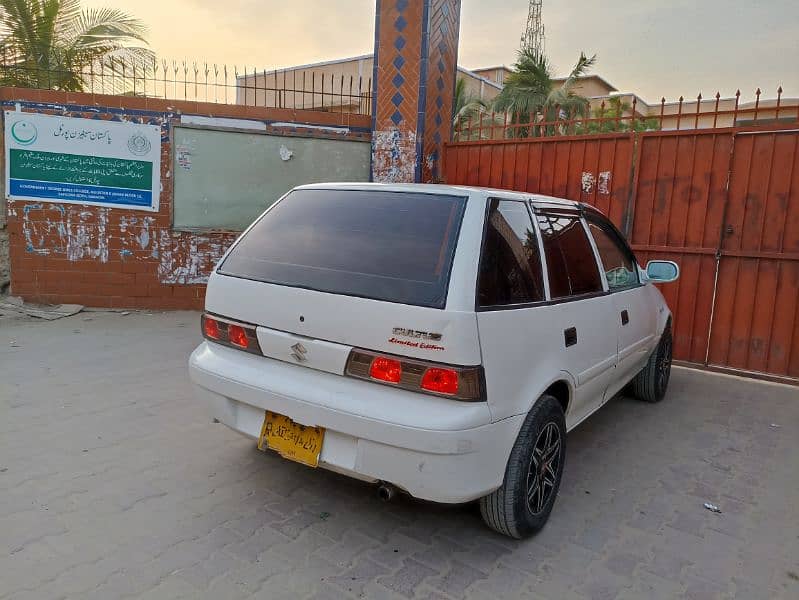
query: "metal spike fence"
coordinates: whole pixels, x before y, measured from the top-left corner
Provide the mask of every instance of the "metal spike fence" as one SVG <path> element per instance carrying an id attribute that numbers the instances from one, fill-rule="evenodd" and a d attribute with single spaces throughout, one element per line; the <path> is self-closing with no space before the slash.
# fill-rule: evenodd
<path id="1" fill-rule="evenodd" d="M 557 106 L 529 113 L 499 112 L 483 110 L 455 123 L 453 141 L 470 141 L 580 135 L 621 132 L 693 129 L 713 129 L 721 127 L 799 122 L 799 98 L 784 99 L 781 85 L 776 91 L 776 98 L 765 99 L 760 88 L 756 90 L 753 102 L 742 103 L 740 89 L 733 97 L 725 98 L 718 92 L 709 101 L 700 94 L 693 100 L 687 100 L 682 95 L 677 102 L 667 102 L 664 96 L 658 105 L 645 105 L 633 94 L 621 94 L 578 114 L 574 109 Z"/>
<path id="2" fill-rule="evenodd" d="M 38 66 L 30 62 L 18 62 L 0 55 L 0 85 L 5 86 L 154 98 L 294 109 L 371 115 L 372 105 L 371 78 L 332 74 L 303 69 L 271 70 L 232 66 L 208 62 L 155 60 L 147 61 L 113 58 L 91 64 L 77 71 Z"/>

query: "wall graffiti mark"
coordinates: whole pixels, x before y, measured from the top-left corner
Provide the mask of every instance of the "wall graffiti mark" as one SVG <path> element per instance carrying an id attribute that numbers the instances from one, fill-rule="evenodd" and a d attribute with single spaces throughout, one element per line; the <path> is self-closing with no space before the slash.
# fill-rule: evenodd
<path id="1" fill-rule="evenodd" d="M 26 204 L 23 208 L 22 229 L 27 251 L 42 256 L 51 256 L 66 255 L 67 260 L 74 261 L 85 259 L 94 259 L 104 263 L 108 261 L 108 235 L 107 231 L 108 209 L 102 208 L 92 211 L 67 208 L 58 204 L 50 204 L 46 206 L 40 203 Z"/>
<path id="2" fill-rule="evenodd" d="M 22 225 L 26 251 L 42 256 L 47 256 L 53 253 L 63 253 L 66 245 L 66 230 L 63 218 L 63 207 L 51 204 L 47 208 L 41 203 L 24 205 L 23 210 L 23 220 Z"/>
<path id="3" fill-rule="evenodd" d="M 380 131 L 375 131 L 373 135 L 373 172 L 375 181 L 389 183 L 412 183 L 415 179 L 416 151 L 416 133 L 411 131 L 405 132 L 395 129 Z"/>
<path id="4" fill-rule="evenodd" d="M 195 234 L 188 235 L 180 233 L 171 233 L 166 230 L 162 230 L 159 237 L 160 259 L 158 270 L 159 282 L 166 284 L 202 284 L 207 283 L 211 271 L 230 245 L 237 238 L 234 234 L 224 237 Z"/>
<path id="5" fill-rule="evenodd" d="M 588 194 L 592 193 L 595 183 L 595 178 L 593 173 L 587 172 L 583 172 L 581 175 L 581 188 L 584 193 Z"/>
<path id="6" fill-rule="evenodd" d="M 610 195 L 610 190 L 612 178 L 612 171 L 601 171 L 596 175 L 590 172 L 581 172 L 581 188 L 583 193 L 589 194 L 593 193 L 595 188 L 598 194 L 606 195 Z"/>
<path id="7" fill-rule="evenodd" d="M 597 189 L 599 194 L 602 194 L 606 195 L 610 194 L 610 186 L 612 174 L 611 171 L 603 171 L 599 173 Z"/>
<path id="8" fill-rule="evenodd" d="M 121 257 L 132 256 L 138 259 L 159 258 L 159 249 L 155 231 L 153 229 L 155 221 L 155 217 L 127 216 L 121 216 L 119 220 L 120 243 L 122 247 Z"/>
<path id="9" fill-rule="evenodd" d="M 108 262 L 108 208 L 99 208 L 95 211 L 69 211 L 66 218 L 67 240 L 66 252 L 68 260 L 75 261 L 86 259 L 95 259 L 103 263 Z"/>

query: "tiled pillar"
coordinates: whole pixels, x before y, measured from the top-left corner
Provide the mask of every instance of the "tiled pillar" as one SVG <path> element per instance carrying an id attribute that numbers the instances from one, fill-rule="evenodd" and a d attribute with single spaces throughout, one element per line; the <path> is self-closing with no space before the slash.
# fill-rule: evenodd
<path id="1" fill-rule="evenodd" d="M 457 54 L 461 0 L 377 0 L 374 85 L 375 101 L 372 149 L 372 179 L 379 182 L 434 182 L 440 180 L 442 144 L 450 139 L 453 100 L 457 69 Z"/>

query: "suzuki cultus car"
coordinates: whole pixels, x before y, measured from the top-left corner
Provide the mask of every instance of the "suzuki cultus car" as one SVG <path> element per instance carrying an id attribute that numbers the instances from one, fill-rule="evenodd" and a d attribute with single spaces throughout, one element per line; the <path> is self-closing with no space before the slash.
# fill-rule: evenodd
<path id="1" fill-rule="evenodd" d="M 362 184 L 318 184 L 295 188 L 266 211 L 233 244 L 209 278 L 202 328 L 205 339 L 190 357 L 190 374 L 197 393 L 217 420 L 254 439 L 260 449 L 276 451 L 286 458 L 379 484 L 386 498 L 398 489 L 419 498 L 447 504 L 479 500 L 484 522 L 497 531 L 519 539 L 543 527 L 555 501 L 564 465 L 567 433 L 626 386 L 642 401 L 661 401 L 669 382 L 672 342 L 670 310 L 653 282 L 674 281 L 680 272 L 674 262 L 652 261 L 643 270 L 621 234 L 600 212 L 584 204 L 531 194 L 452 186 Z"/>

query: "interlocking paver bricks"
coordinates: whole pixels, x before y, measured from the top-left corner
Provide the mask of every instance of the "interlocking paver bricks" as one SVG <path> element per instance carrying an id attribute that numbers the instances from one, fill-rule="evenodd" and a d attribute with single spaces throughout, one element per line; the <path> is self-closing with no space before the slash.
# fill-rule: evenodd
<path id="1" fill-rule="evenodd" d="M 796 388 L 675 368 L 666 401 L 650 406 L 620 396 L 570 434 L 562 490 L 548 526 L 536 537 L 519 542 L 486 530 L 474 505 L 442 506 L 399 497 L 389 504 L 381 503 L 370 486 L 326 471 L 309 469 L 255 449 L 254 443 L 211 421 L 191 393 L 186 367 L 187 355 L 199 340 L 196 328 L 178 325 L 198 322 L 197 313 L 94 313 L 90 322 L 79 315 L 53 322 L 0 320 L 0 599 L 179 598 L 452 599 L 519 598 L 563 600 L 659 598 L 734 599 L 799 598 L 799 393 Z M 704 501 L 720 506 L 720 515 L 704 509 Z"/>

